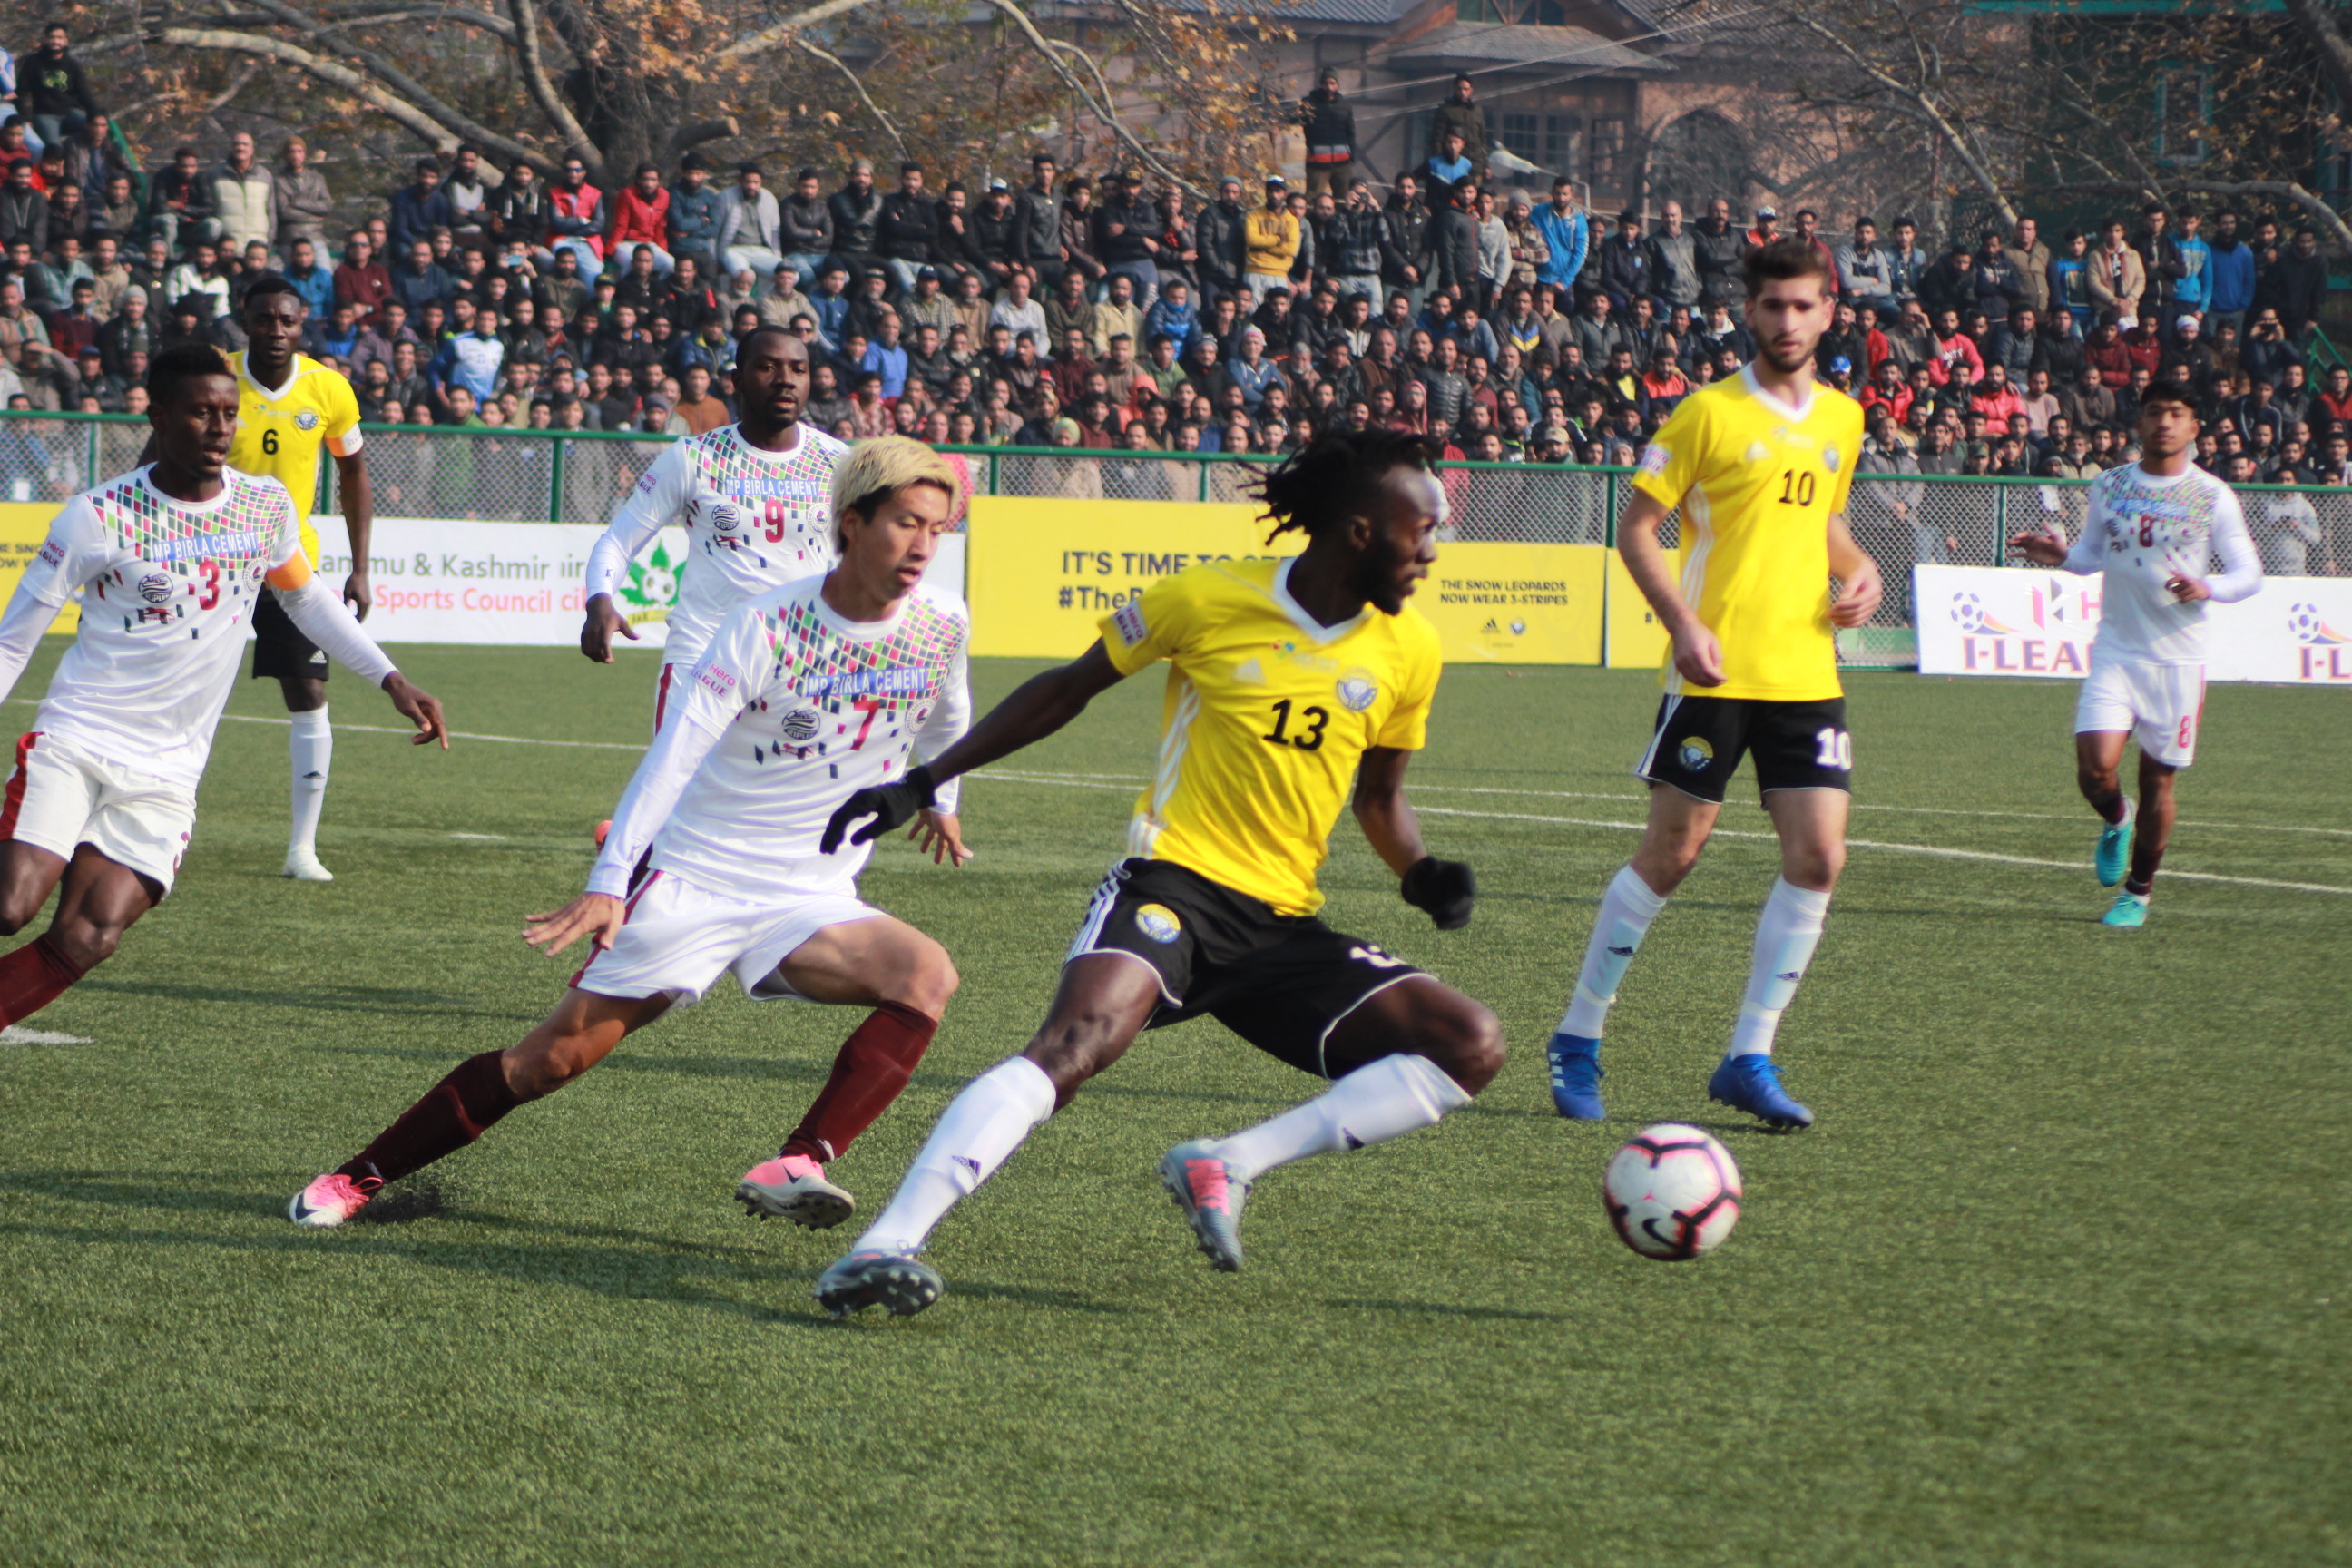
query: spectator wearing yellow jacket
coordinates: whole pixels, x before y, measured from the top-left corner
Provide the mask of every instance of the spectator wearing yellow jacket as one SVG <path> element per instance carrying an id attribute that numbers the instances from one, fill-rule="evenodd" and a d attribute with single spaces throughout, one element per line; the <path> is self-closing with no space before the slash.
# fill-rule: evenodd
<path id="1" fill-rule="evenodd" d="M 1289 272 L 1298 254 L 1302 239 L 1299 219 L 1288 210 L 1286 181 L 1280 174 L 1270 174 L 1265 179 L 1266 205 L 1248 214 L 1244 221 L 1244 263 L 1243 282 L 1260 301 L 1268 292 L 1290 289 Z"/>

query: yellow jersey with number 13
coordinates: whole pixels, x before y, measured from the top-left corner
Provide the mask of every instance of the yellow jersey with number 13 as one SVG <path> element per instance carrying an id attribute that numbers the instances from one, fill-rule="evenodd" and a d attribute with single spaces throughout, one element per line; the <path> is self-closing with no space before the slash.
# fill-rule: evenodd
<path id="1" fill-rule="evenodd" d="M 1787 701 L 1816 700 L 1842 695 L 1830 610 L 1827 524 L 1844 510 L 1864 426 L 1858 403 L 1831 387 L 1816 385 L 1803 407 L 1793 407 L 1761 389 L 1749 369 L 1690 395 L 1670 416 L 1643 454 L 1633 485 L 1660 503 L 1681 509 L 1684 562 L 1680 593 L 1721 643 L 1727 680 L 1714 689 L 1688 686 L 1666 657 L 1663 683 L 1671 693 Z"/>
<path id="2" fill-rule="evenodd" d="M 239 387 L 239 426 L 229 454 L 229 466 L 240 471 L 279 479 L 294 500 L 301 545 L 313 567 L 320 562 L 320 545 L 310 518 L 318 491 L 321 447 L 345 458 L 359 451 L 362 444 L 357 403 L 351 384 L 337 372 L 306 356 L 296 354 L 287 384 L 276 390 L 262 388 L 248 371 L 248 353 L 241 352 L 231 357 Z"/>
<path id="3" fill-rule="evenodd" d="M 1243 559 L 1201 564 L 1163 579 L 1099 623 L 1106 652 L 1121 674 L 1133 674 L 1158 658 L 1171 661 L 1155 775 L 1137 801 L 1127 853 L 1170 861 L 1291 915 L 1313 914 L 1324 902 L 1316 878 L 1339 813 L 1348 802 L 1360 759 L 1368 747 L 1420 750 L 1443 659 L 1436 629 L 1410 605 L 1393 617 L 1369 606 L 1341 626 L 1319 626 L 1286 592 L 1290 560 Z"/>

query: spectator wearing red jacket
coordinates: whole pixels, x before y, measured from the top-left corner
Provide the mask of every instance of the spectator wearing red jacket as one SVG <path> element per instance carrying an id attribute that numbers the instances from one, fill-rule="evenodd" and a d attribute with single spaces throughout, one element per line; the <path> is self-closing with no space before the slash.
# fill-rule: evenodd
<path id="1" fill-rule="evenodd" d="M 390 271 L 375 259 L 371 241 L 365 233 L 355 231 L 349 236 L 343 258 L 332 274 L 333 300 L 338 304 L 351 304 L 359 313 L 359 320 L 369 327 L 383 325 L 382 310 L 394 294 Z"/>
<path id="2" fill-rule="evenodd" d="M 550 250 L 569 249 L 575 254 L 582 278 L 593 279 L 603 270 L 605 254 L 603 193 L 587 183 L 587 167 L 578 157 L 568 157 L 548 194 L 546 210 L 547 246 Z"/>
<path id="3" fill-rule="evenodd" d="M 649 162 L 637 165 L 633 184 L 621 191 L 613 201 L 606 253 L 625 267 L 639 246 L 650 247 L 654 254 L 656 276 L 667 276 L 673 270 L 674 260 L 667 247 L 670 193 L 664 187 L 659 168 Z"/>
<path id="4" fill-rule="evenodd" d="M 2021 398 L 2014 385 L 2008 381 L 2006 365 L 1996 361 L 1987 368 L 1985 378 L 1977 387 L 1970 400 L 1970 408 L 1986 414 L 1989 427 L 1997 431 L 2007 429 L 2011 416 L 2024 412 Z"/>
<path id="5" fill-rule="evenodd" d="M 2122 338 L 2115 311 L 2110 310 L 2103 314 L 2084 349 L 2085 364 L 2097 372 L 2103 384 L 2110 390 L 2120 390 L 2128 384 L 2135 360 Z"/>

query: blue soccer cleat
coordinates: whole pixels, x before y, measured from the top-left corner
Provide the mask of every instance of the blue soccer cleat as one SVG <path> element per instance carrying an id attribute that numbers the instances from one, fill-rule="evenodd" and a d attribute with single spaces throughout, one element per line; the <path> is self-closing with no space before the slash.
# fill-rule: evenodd
<path id="1" fill-rule="evenodd" d="M 1754 1114 L 1772 1127 L 1800 1129 L 1811 1126 L 1814 1118 L 1809 1109 L 1790 1097 L 1781 1087 L 1772 1059 L 1759 1053 L 1727 1058 L 1715 1071 L 1708 1085 L 1709 1099 Z"/>
<path id="2" fill-rule="evenodd" d="M 2134 835 L 2136 811 L 2131 802 L 2126 798 L 2124 816 L 2119 822 L 2105 826 L 2098 840 L 2095 855 L 2095 869 L 2101 887 L 2115 887 L 2123 880 L 2129 861 Z"/>
<path id="3" fill-rule="evenodd" d="M 2101 921 L 2102 925 L 2120 929 L 2138 929 L 2146 923 L 2149 901 L 2144 898 L 2125 892 L 2118 894 Z"/>
<path id="4" fill-rule="evenodd" d="M 1552 1096 L 1557 1111 L 1562 1118 L 1582 1121 L 1601 1121 L 1606 1117 L 1598 1084 L 1604 1074 L 1597 1058 L 1601 1040 L 1562 1032 L 1555 1033 L 1547 1045 Z"/>

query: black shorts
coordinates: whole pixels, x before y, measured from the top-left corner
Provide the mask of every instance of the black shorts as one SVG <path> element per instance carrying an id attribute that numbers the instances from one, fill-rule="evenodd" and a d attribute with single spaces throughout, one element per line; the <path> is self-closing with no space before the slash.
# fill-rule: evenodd
<path id="1" fill-rule="evenodd" d="M 1333 1028 L 1371 994 L 1423 972 L 1366 942 L 1339 933 L 1314 916 L 1280 916 L 1265 903 L 1168 861 L 1133 858 L 1118 864 L 1098 889 L 1071 948 L 1069 959 L 1107 952 L 1126 954 L 1149 965 L 1159 977 L 1163 1001 L 1147 1026 L 1155 1029 L 1207 1014 L 1276 1058 L 1319 1077 L 1333 1077 L 1324 1048 Z"/>
<path id="2" fill-rule="evenodd" d="M 1685 693 L 1663 698 L 1653 739 L 1634 772 L 1646 781 L 1669 785 L 1697 799 L 1721 805 L 1743 752 L 1752 758 L 1759 794 L 1782 789 L 1832 788 L 1852 793 L 1853 746 L 1843 697 L 1810 701 L 1730 699 Z"/>
<path id="3" fill-rule="evenodd" d="M 252 616 L 257 639 L 251 676 L 256 679 L 307 679 L 325 681 L 329 672 L 329 658 L 297 627 L 279 603 L 276 589 L 267 589 L 260 594 Z"/>

